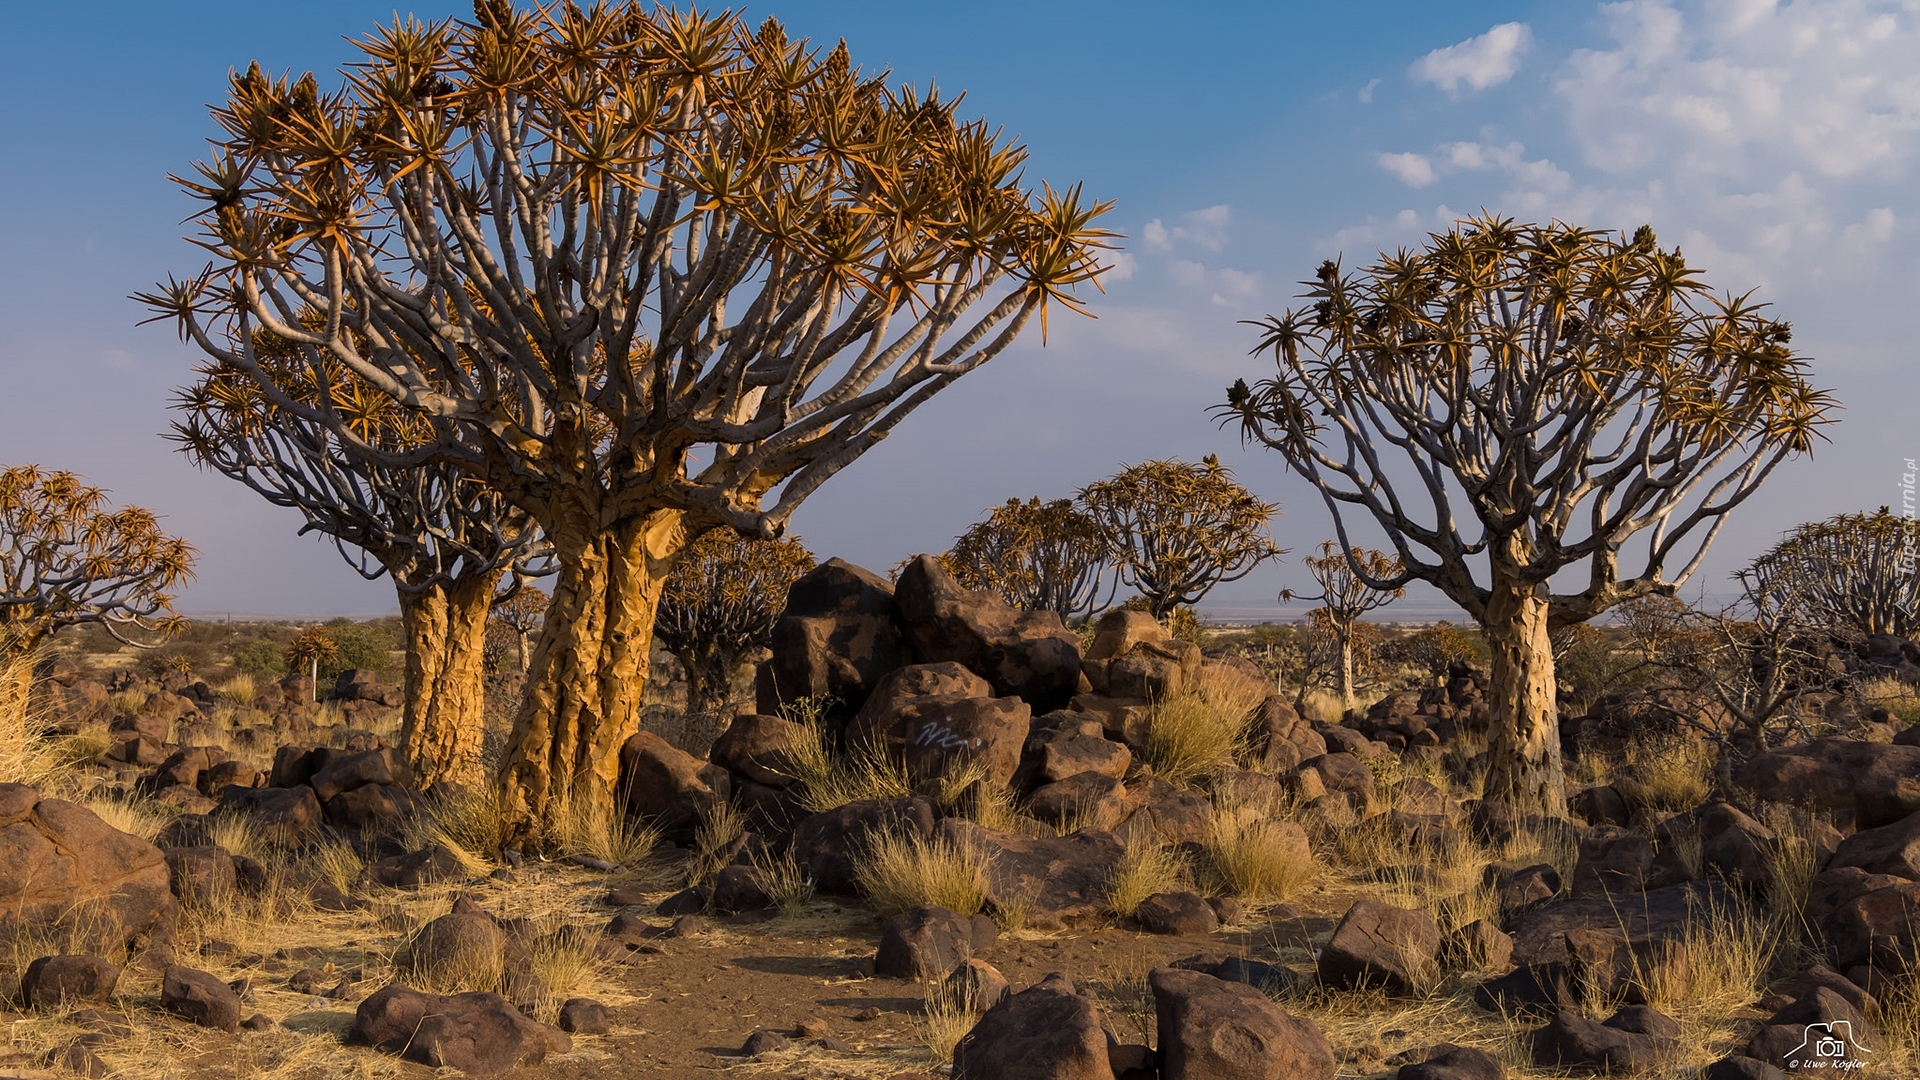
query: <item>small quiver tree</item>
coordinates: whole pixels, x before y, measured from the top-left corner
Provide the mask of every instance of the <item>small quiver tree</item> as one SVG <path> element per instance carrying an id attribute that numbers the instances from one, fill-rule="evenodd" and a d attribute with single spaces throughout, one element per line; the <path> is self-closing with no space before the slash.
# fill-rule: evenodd
<path id="1" fill-rule="evenodd" d="M 243 484 L 275 505 L 297 509 L 305 519 L 301 533 L 316 532 L 332 540 L 346 562 L 368 581 L 387 576 L 396 590 L 405 639 L 403 745 L 416 779 L 423 786 L 446 782 L 480 787 L 484 716 L 484 650 L 488 611 L 500 581 L 511 567 L 529 573 L 542 569 L 547 550 L 529 516 L 478 480 L 437 459 L 398 467 L 352 451 L 330 427 L 312 416 L 324 394 L 337 394 L 351 405 L 351 437 L 401 456 L 435 441 L 433 427 L 364 384 L 337 363 L 323 363 L 318 380 L 309 377 L 297 347 L 274 334 L 257 332 L 240 344 L 294 406 L 282 408 L 248 373 L 228 364 L 201 368 L 199 381 L 177 394 L 174 408 L 184 415 L 169 435 L 194 462 Z M 325 321 L 310 311 L 299 325 L 316 327 Z"/>
<path id="2" fill-rule="evenodd" d="M 688 681 L 688 712 L 707 713 L 726 706 L 730 698 L 732 676 L 750 651 L 769 646 L 792 584 L 814 567 L 814 559 L 797 537 L 757 541 L 728 529 L 711 531 L 692 543 L 667 578 L 654 627 L 656 638 L 681 661 Z"/>
<path id="3" fill-rule="evenodd" d="M 331 628 L 324 625 L 305 627 L 289 641 L 284 652 L 285 665 L 292 671 L 306 674 L 312 685 L 310 694 L 313 701 L 318 699 L 318 684 L 322 668 L 337 662 L 341 650 Z"/>
<path id="4" fill-rule="evenodd" d="M 1236 381 L 1221 412 L 1320 490 L 1346 544 L 1348 511 L 1368 516 L 1390 536 L 1404 570 L 1368 584 L 1391 589 L 1415 578 L 1433 584 L 1480 623 L 1492 648 L 1489 796 L 1560 815 L 1565 807 L 1550 631 L 1638 596 L 1671 592 L 1696 570 L 1725 518 L 1789 455 L 1809 452 L 1833 402 L 1806 379 L 1806 362 L 1789 348 L 1790 328 L 1744 297 L 1714 299 L 1677 250 L 1662 250 L 1647 227 L 1629 237 L 1559 224 L 1522 226 L 1489 217 L 1460 223 L 1419 251 L 1399 251 L 1352 275 L 1326 261 L 1307 292 L 1310 306 L 1264 319 L 1258 350 L 1274 354 L 1277 374 L 1252 386 Z M 1584 562 L 1584 589 L 1553 593 L 1555 575 Z M 1630 538 L 1647 534 L 1637 565 L 1622 566 Z"/>
<path id="5" fill-rule="evenodd" d="M 1375 549 L 1341 548 L 1329 541 L 1321 543 L 1318 554 L 1302 560 L 1321 589 L 1317 595 L 1303 596 L 1284 589 L 1279 598 L 1283 603 L 1295 600 L 1319 603 L 1312 615 L 1314 633 L 1330 644 L 1330 669 L 1344 709 L 1356 709 L 1355 680 L 1356 649 L 1365 634 L 1369 661 L 1377 648 L 1380 635 L 1360 622 L 1363 616 L 1404 596 L 1404 587 L 1388 589 L 1375 588 L 1368 582 L 1395 580 L 1402 575 L 1397 558 Z"/>
<path id="6" fill-rule="evenodd" d="M 108 509 L 106 493 L 73 473 L 23 465 L 0 469 L 0 753 L 13 753 L 24 744 L 35 652 L 60 630 L 73 625 L 96 624 L 121 643 L 149 648 L 179 630 L 183 621 L 172 613 L 173 590 L 190 579 L 196 552 L 186 541 L 163 533 L 153 512 L 136 507 Z"/>
<path id="7" fill-rule="evenodd" d="M 478 0 L 472 22 L 397 22 L 368 36 L 341 92 L 322 92 L 313 76 L 272 81 L 255 66 L 233 76 L 228 100 L 213 110 L 224 134 L 187 188 L 200 199 L 210 269 L 143 297 L 214 358 L 248 372 L 276 402 L 324 425 L 352 451 L 397 467 L 439 460 L 482 480 L 531 515 L 553 545 L 559 569 L 500 782 L 515 843 L 609 820 L 621 746 L 637 730 L 656 605 L 676 559 L 696 537 L 721 525 L 771 540 L 803 500 L 946 386 L 997 356 L 1055 301 L 1077 310 L 1074 289 L 1096 279 L 1108 234 L 1077 192 L 1021 187 L 1024 152 L 985 123 L 956 120 L 955 103 L 858 74 L 842 45 L 823 55 L 770 19 L 756 31 L 732 14 L 681 13 L 631 0 L 519 10 L 504 0 Z M 432 427 L 435 442 L 401 455 L 369 443 L 351 430 L 352 403 L 331 392 L 302 405 L 247 346 L 261 327 L 295 344 L 314 373 L 334 362 Z M 305 307 L 325 315 L 318 328 L 296 322 Z"/>
<path id="8" fill-rule="evenodd" d="M 994 591 L 1015 607 L 1032 611 L 1052 610 L 1067 624 L 1100 612 L 1107 604 L 1100 595 L 1108 573 L 1107 548 L 1097 523 L 1067 499 L 1042 502 L 1037 496 L 1024 502 L 1012 498 L 961 534 L 939 562 L 965 589 Z"/>
<path id="9" fill-rule="evenodd" d="M 530 665 L 533 637 L 540 629 L 550 602 L 549 594 L 522 581 L 516 581 L 516 587 L 494 598 L 491 616 L 493 623 L 511 636 L 515 644 L 516 672 L 524 676 Z"/>
<path id="10" fill-rule="evenodd" d="M 1239 484 L 1216 456 L 1209 455 L 1199 465 L 1170 459 L 1137 464 L 1079 491 L 1079 500 L 1096 525 L 1123 582 L 1138 590 L 1155 618 L 1164 620 L 1176 607 L 1194 605 L 1217 585 L 1241 579 L 1263 562 L 1284 553 L 1272 543 L 1268 523 L 1279 507 L 1261 500 Z"/>

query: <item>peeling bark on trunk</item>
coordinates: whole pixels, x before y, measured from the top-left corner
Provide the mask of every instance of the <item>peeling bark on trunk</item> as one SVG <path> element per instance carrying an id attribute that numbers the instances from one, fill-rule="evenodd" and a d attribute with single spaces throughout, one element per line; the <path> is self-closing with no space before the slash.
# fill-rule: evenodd
<path id="1" fill-rule="evenodd" d="M 499 780 L 514 843 L 542 845 L 570 827 L 594 828 L 612 819 L 621 746 L 637 732 L 657 606 L 669 571 L 687 542 L 679 511 L 661 511 L 603 530 L 571 519 L 549 534 L 561 564 Z"/>
<path id="2" fill-rule="evenodd" d="M 0 653 L 0 755 L 10 755 L 25 751 L 28 733 L 27 721 L 32 683 L 33 663 L 33 651 Z"/>
<path id="3" fill-rule="evenodd" d="M 1338 641 L 1339 653 L 1338 689 L 1341 698 L 1343 711 L 1350 712 L 1359 707 L 1354 688 L 1353 665 L 1353 647 L 1351 634 L 1341 634 Z"/>
<path id="4" fill-rule="evenodd" d="M 480 761 L 484 730 L 484 645 L 491 599 L 504 572 L 503 568 L 436 583 L 416 592 L 401 591 L 399 598 L 406 642 L 405 701 L 403 744 L 417 784 L 423 789 L 441 782 L 475 787 L 485 783 Z"/>
<path id="5" fill-rule="evenodd" d="M 1492 728 L 1486 796 L 1507 801 L 1519 809 L 1563 818 L 1567 815 L 1556 703 L 1556 682 L 1545 590 L 1502 582 L 1497 573 L 1483 629 L 1491 647 L 1490 700 Z"/>
<path id="6" fill-rule="evenodd" d="M 686 674 L 688 687 L 687 708 L 688 713 L 711 713 L 724 708 L 731 695 L 731 678 L 736 659 L 729 650 L 715 647 L 700 650 L 690 649 L 676 654 Z"/>

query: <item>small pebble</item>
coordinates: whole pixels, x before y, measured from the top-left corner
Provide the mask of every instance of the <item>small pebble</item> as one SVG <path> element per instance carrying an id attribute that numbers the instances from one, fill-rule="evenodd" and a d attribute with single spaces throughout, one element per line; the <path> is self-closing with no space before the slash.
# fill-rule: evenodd
<path id="1" fill-rule="evenodd" d="M 257 1013 L 241 1022 L 240 1026 L 246 1030 L 255 1031 L 264 1031 L 275 1027 L 275 1021 L 263 1013 Z"/>
<path id="2" fill-rule="evenodd" d="M 786 1035 L 767 1029 L 760 1029 L 751 1034 L 745 1041 L 742 1047 L 742 1054 L 749 1057 L 755 1057 L 767 1053 L 786 1049 L 791 1045 L 791 1041 Z"/>
<path id="3" fill-rule="evenodd" d="M 881 1010 L 876 1007 L 870 1006 L 855 1013 L 852 1018 L 857 1021 L 865 1022 L 869 1022 L 877 1020 L 881 1017 Z"/>
<path id="4" fill-rule="evenodd" d="M 828 1036 L 831 1032 L 831 1025 L 824 1019 L 815 1017 L 802 1020 L 796 1026 L 796 1034 L 802 1038 L 822 1038 Z"/>

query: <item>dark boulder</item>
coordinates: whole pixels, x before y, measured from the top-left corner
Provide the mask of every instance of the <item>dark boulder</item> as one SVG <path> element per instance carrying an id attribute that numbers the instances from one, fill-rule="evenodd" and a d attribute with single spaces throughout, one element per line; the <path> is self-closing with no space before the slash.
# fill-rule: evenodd
<path id="1" fill-rule="evenodd" d="M 908 637 L 923 662 L 955 661 L 990 681 L 997 696 L 1018 696 L 1042 712 L 1065 706 L 1075 694 L 1081 676 L 1079 637 L 1065 628 L 1053 611 L 1023 612 L 1012 607 L 994 593 L 965 591 L 931 556 L 922 556 L 912 561 L 901 574 L 895 589 L 895 604 Z"/>
<path id="2" fill-rule="evenodd" d="M 241 1015 L 240 997 L 229 985 L 210 973 L 178 966 L 170 966 L 163 972 L 162 1003 L 167 1010 L 197 1025 L 229 1032 L 237 1031 Z"/>
<path id="3" fill-rule="evenodd" d="M 572 1048 L 568 1035 L 526 1017 L 500 994 L 480 992 L 445 996 L 424 994 L 397 983 L 375 992 L 359 1005 L 347 1041 L 353 1045 L 365 1045 L 429 1067 L 451 1067 L 476 1076 L 493 1075 L 515 1067 L 539 1065 L 548 1053 L 565 1053 Z"/>
<path id="4" fill-rule="evenodd" d="M 89 955 L 58 955 L 37 958 L 20 978 L 20 994 L 24 1004 L 30 1008 L 51 1008 L 85 1002 L 105 1002 L 111 999 L 120 977 L 120 967 L 103 958 Z"/>
<path id="5" fill-rule="evenodd" d="M 891 915 L 883 922 L 875 965 L 875 974 L 884 977 L 908 979 L 931 979 L 947 974 L 972 956 L 974 945 L 973 920 L 941 907 L 926 906 Z"/>
<path id="6" fill-rule="evenodd" d="M 792 853 L 818 892 L 849 895 L 854 889 L 856 863 L 865 856 L 876 834 L 894 834 L 927 839 L 934 833 L 934 814 L 930 801 L 917 798 L 888 800 L 862 800 L 804 818 L 795 826 Z"/>
<path id="7" fill-rule="evenodd" d="M 1324 984 L 1345 988 L 1377 986 L 1396 994 L 1414 993 L 1433 982 L 1442 937 L 1435 921 L 1424 911 L 1404 909 L 1367 899 L 1353 903 L 1336 928 L 1319 959 L 1319 977 Z"/>
<path id="8" fill-rule="evenodd" d="M 1078 995 L 1064 975 L 1053 974 L 1031 988 L 1008 997 L 987 1011 L 955 1048 L 952 1080 L 1115 1080 L 1109 1057 L 1108 1042 L 1097 1007 L 1091 999 Z"/>
<path id="9" fill-rule="evenodd" d="M 1337 1074 L 1332 1047 L 1314 1023 L 1287 1013 L 1253 987 L 1178 968 L 1157 968 L 1149 974 L 1149 982 L 1155 1001 L 1162 1080 L 1331 1080 Z"/>

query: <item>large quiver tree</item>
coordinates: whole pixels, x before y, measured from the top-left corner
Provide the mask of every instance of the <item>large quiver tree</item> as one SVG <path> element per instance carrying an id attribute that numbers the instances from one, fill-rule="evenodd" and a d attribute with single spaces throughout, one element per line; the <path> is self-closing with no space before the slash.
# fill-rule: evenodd
<path id="1" fill-rule="evenodd" d="M 728 704 L 732 675 L 750 651 L 771 646 L 774 627 L 782 615 L 791 585 L 814 567 L 814 558 L 796 536 L 762 541 L 726 529 L 709 532 L 692 543 L 669 575 L 655 621 L 655 635 L 681 661 L 688 681 L 688 712 L 710 712 Z"/>
<path id="2" fill-rule="evenodd" d="M 1112 477 L 1087 486 L 1077 496 L 1094 523 L 1121 580 L 1138 590 L 1155 619 L 1167 620 L 1178 607 L 1195 604 L 1217 585 L 1241 579 L 1262 563 L 1284 553 L 1272 542 L 1269 522 L 1279 507 L 1259 499 L 1233 479 L 1232 471 L 1211 454 L 1197 464 L 1175 460 L 1154 460 L 1127 467 Z"/>
<path id="3" fill-rule="evenodd" d="M 1279 372 L 1254 386 L 1234 383 L 1223 412 L 1322 491 L 1345 546 L 1350 509 L 1377 523 L 1392 540 L 1404 572 L 1369 584 L 1388 589 L 1419 579 L 1438 588 L 1480 623 L 1492 648 L 1490 796 L 1559 813 L 1565 809 L 1550 632 L 1635 597 L 1672 591 L 1696 569 L 1726 516 L 1789 455 L 1809 452 L 1832 401 L 1807 381 L 1804 360 L 1789 348 L 1790 329 L 1744 297 L 1715 299 L 1676 250 L 1662 250 L 1646 227 L 1629 237 L 1562 225 L 1523 225 L 1485 217 L 1460 224 L 1418 251 L 1400 251 L 1351 276 L 1327 261 L 1306 294 L 1311 306 L 1264 320 L 1258 351 L 1272 351 Z M 1584 589 L 1555 593 L 1552 578 L 1582 562 Z M 1624 569 L 1628 540 L 1644 532 L 1645 549 Z"/>
<path id="4" fill-rule="evenodd" d="M 1920 549 L 1920 523 L 1894 515 L 1886 506 L 1871 514 L 1853 513 L 1799 525 L 1748 569 L 1747 576 L 1766 583 L 1768 595 L 1785 596 L 1803 621 L 1848 635 L 1891 635 L 1910 637 L 1920 630 L 1920 567 L 1915 566 L 1915 552 Z"/>
<path id="5" fill-rule="evenodd" d="M 342 92 L 240 72 L 215 117 L 226 133 L 189 188 L 201 197 L 211 269 L 146 297 L 216 358 L 251 373 L 280 407 L 301 409 L 353 450 L 398 466 L 439 459 L 482 478 L 537 520 L 561 564 L 501 780 L 507 813 L 522 836 L 611 814 L 620 746 L 636 729 L 656 604 L 673 562 L 694 537 L 722 525 L 771 539 L 810 492 L 879 441 L 932 394 L 1001 353 L 1034 318 L 1098 275 L 1102 204 L 1019 186 L 1024 154 L 983 123 L 956 122 L 953 103 L 858 75 L 841 46 L 823 55 L 769 20 L 756 33 L 733 15 L 682 14 L 628 0 L 582 9 L 566 2 L 521 12 L 502 0 L 479 0 L 472 23 L 396 23 L 369 36 Z M 424 418 L 436 441 L 407 455 L 390 455 L 354 436 L 339 400 L 294 403 L 244 345 L 255 326 L 269 329 Z M 326 315 L 318 329 L 294 323 L 303 306 Z"/>
<path id="6" fill-rule="evenodd" d="M 153 512 L 137 507 L 107 508 L 106 493 L 73 473 L 22 465 L 0 469 L 0 752 L 11 752 L 23 740 L 35 651 L 63 627 L 95 624 L 124 644 L 151 645 L 178 630 L 182 621 L 172 612 L 173 590 L 190 579 L 196 552 L 186 541 L 163 533 Z"/>
<path id="7" fill-rule="evenodd" d="M 276 407 L 253 379 L 235 368 L 214 366 L 176 397 L 175 408 L 185 414 L 170 436 L 193 461 L 247 486 L 273 504 L 298 509 L 306 520 L 301 532 L 316 532 L 332 540 L 348 564 L 370 581 L 387 575 L 396 589 L 405 638 L 403 743 L 415 776 L 422 785 L 448 782 L 471 786 L 483 784 L 481 753 L 484 731 L 484 645 L 489 610 L 502 576 L 512 567 L 528 573 L 544 569 L 545 546 L 529 517 L 480 481 L 438 461 L 396 468 L 348 451 L 328 427 L 299 412 Z M 358 407 L 351 428 L 363 440 L 401 453 L 433 437 L 430 427 L 382 395 L 366 391 L 335 363 L 324 366 L 331 385 L 349 387 Z M 253 352 L 261 369 L 273 372 L 275 385 L 311 408 L 318 389 L 285 343 L 256 333 Z"/>

